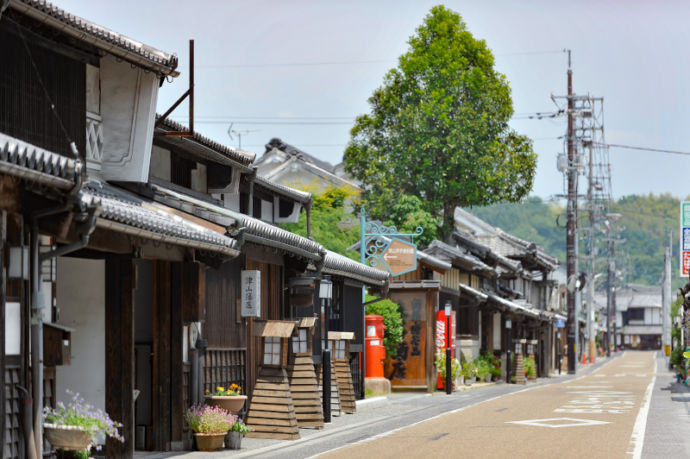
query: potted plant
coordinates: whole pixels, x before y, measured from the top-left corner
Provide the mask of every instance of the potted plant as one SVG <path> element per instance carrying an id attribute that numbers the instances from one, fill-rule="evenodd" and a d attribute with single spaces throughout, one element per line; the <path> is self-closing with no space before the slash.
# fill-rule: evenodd
<path id="1" fill-rule="evenodd" d="M 188 409 L 185 415 L 185 419 L 195 434 L 197 448 L 201 451 L 214 451 L 223 447 L 225 436 L 235 422 L 236 417 L 223 408 L 217 406 L 201 405 L 195 405 Z"/>
<path id="2" fill-rule="evenodd" d="M 465 385 L 470 385 L 476 382 L 477 372 L 477 367 L 473 361 L 468 361 L 463 367 L 463 372 L 465 381 Z"/>
<path id="3" fill-rule="evenodd" d="M 214 392 L 206 391 L 206 404 L 213 406 L 218 406 L 234 414 L 238 413 L 243 407 L 247 398 L 247 395 L 241 395 L 241 387 L 238 385 L 233 383 L 228 387 L 218 386 Z"/>
<path id="4" fill-rule="evenodd" d="M 528 378 L 528 379 L 532 380 L 536 379 L 536 367 L 534 359 L 530 357 L 525 357 L 524 360 L 524 364 L 525 374 Z"/>
<path id="5" fill-rule="evenodd" d="M 58 402 L 56 408 L 45 407 L 43 413 L 44 429 L 47 440 L 54 448 L 69 452 L 73 457 L 88 458 L 93 444 L 95 449 L 99 451 L 107 436 L 111 437 L 124 443 L 124 438 L 117 429 L 123 425 L 114 421 L 104 412 L 87 403 L 79 394 L 66 390 L 71 397 L 66 406 L 63 402 Z"/>
<path id="6" fill-rule="evenodd" d="M 446 357 L 444 351 L 436 354 L 435 364 L 441 376 L 442 384 L 445 389 L 446 373 Z M 451 379 L 454 389 L 455 387 L 455 382 L 458 377 L 461 376 L 461 368 L 459 360 L 455 358 L 451 360 Z"/>
<path id="7" fill-rule="evenodd" d="M 237 450 L 241 449 L 241 441 L 244 436 L 251 431 L 251 428 L 243 422 L 241 418 L 237 417 L 232 425 L 230 430 L 228 433 L 228 445 L 229 449 Z"/>
<path id="8" fill-rule="evenodd" d="M 480 381 L 485 381 L 490 380 L 491 375 L 490 370 L 490 364 L 482 355 L 475 360 L 475 364 L 477 369 L 477 376 Z"/>

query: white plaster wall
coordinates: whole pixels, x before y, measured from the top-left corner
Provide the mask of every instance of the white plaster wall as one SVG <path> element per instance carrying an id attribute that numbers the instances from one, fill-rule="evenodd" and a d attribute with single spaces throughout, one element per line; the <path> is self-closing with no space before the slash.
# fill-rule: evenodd
<path id="1" fill-rule="evenodd" d="M 169 182 L 171 178 L 171 155 L 169 150 L 153 145 L 152 147 L 151 162 L 150 175 L 152 176 Z"/>
<path id="2" fill-rule="evenodd" d="M 273 203 L 268 201 L 262 200 L 261 201 L 261 214 L 260 219 L 269 222 L 273 223 Z"/>
<path id="3" fill-rule="evenodd" d="M 57 398 L 63 402 L 68 400 L 66 388 L 78 393 L 89 403 L 105 411 L 105 261 L 60 257 L 57 261 L 57 276 L 56 293 L 57 305 L 60 310 L 60 324 L 76 329 L 72 334 L 72 356 L 70 366 L 56 366 L 56 376 Z"/>
<path id="4" fill-rule="evenodd" d="M 141 182 L 148 182 L 159 80 L 154 72 L 147 72 L 124 61 L 118 62 L 111 54 L 101 58 L 100 66 L 101 88 L 101 114 L 103 122 L 104 150 L 102 161 L 102 176 L 107 180 Z"/>
<path id="5" fill-rule="evenodd" d="M 205 165 L 197 162 L 196 168 L 191 171 L 191 185 L 193 190 L 204 193 L 207 193 L 207 169 Z"/>
<path id="6" fill-rule="evenodd" d="M 240 211 L 240 193 L 226 193 L 222 195 L 223 197 L 223 202 L 225 207 L 231 210 L 238 212 Z"/>

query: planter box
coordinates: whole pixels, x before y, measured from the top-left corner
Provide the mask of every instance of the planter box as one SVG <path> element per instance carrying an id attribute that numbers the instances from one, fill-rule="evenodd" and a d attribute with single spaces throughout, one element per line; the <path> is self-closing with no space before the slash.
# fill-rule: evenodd
<path id="1" fill-rule="evenodd" d="M 225 437 L 227 432 L 221 433 L 196 433 L 194 434 L 196 441 L 198 451 L 215 451 L 219 449 L 223 448 L 224 444 Z"/>
<path id="2" fill-rule="evenodd" d="M 91 436 L 86 431 L 79 427 L 75 426 L 66 426 L 46 423 L 44 426 L 45 435 L 47 440 L 55 449 L 59 449 L 73 451 L 83 451 L 89 448 L 92 442 Z"/>
<path id="3" fill-rule="evenodd" d="M 212 396 L 210 395 L 205 397 L 206 404 L 212 406 L 217 406 L 224 409 L 233 414 L 235 414 L 242 410 L 244 406 L 247 397 L 246 395 L 228 396 Z"/>

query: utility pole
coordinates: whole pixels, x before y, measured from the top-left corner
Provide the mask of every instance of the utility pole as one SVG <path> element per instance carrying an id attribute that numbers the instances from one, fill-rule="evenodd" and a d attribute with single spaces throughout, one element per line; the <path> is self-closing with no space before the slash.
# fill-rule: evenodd
<path id="1" fill-rule="evenodd" d="M 588 350 L 590 358 L 590 363 L 595 363 L 595 346 L 593 321 L 594 281 L 594 253 L 593 249 L 594 241 L 594 220 L 595 212 L 593 198 L 593 188 L 594 184 L 593 177 L 593 170 L 594 166 L 593 155 L 593 146 L 590 141 L 589 148 L 589 178 L 588 182 L 589 226 L 587 236 L 588 244 L 587 281 L 587 315 L 586 320 L 587 338 L 589 342 Z"/>
<path id="2" fill-rule="evenodd" d="M 568 50 L 567 93 L 567 157 L 568 161 L 567 174 L 567 216 L 566 239 L 566 269 L 568 283 L 576 274 L 576 258 L 575 245 L 577 234 L 577 171 L 575 161 L 575 143 L 573 125 L 573 102 L 571 56 L 572 51 Z M 566 298 L 568 326 L 567 344 L 568 348 L 568 373 L 573 375 L 576 371 L 576 359 L 575 344 L 577 323 L 575 297 L 575 289 L 568 289 Z"/>
<path id="3" fill-rule="evenodd" d="M 671 246 L 672 242 L 669 240 L 669 245 L 665 250 L 665 263 L 663 280 L 662 301 L 662 320 L 663 328 L 662 343 L 664 347 L 664 352 L 670 352 L 671 340 L 671 319 L 670 315 L 672 299 L 671 294 Z"/>
<path id="4" fill-rule="evenodd" d="M 607 339 L 606 354 L 609 358 L 611 354 L 611 348 L 614 342 L 612 334 L 613 327 L 612 326 L 612 310 L 615 315 L 615 299 L 614 295 L 615 273 L 615 245 L 613 240 L 611 237 L 611 232 L 609 228 L 608 235 L 608 265 L 607 288 Z"/>

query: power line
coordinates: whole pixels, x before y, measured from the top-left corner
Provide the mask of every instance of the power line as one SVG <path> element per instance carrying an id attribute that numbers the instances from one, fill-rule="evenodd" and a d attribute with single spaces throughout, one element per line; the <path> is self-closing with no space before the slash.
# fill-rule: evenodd
<path id="1" fill-rule="evenodd" d="M 234 64 L 218 64 L 196 65 L 200 68 L 254 68 L 277 67 L 306 67 L 323 66 L 344 65 L 367 64 L 392 63 L 397 62 L 397 59 L 374 59 L 370 60 L 331 61 L 295 62 L 272 62 L 256 63 Z M 565 50 L 536 50 L 529 51 L 493 54 L 497 57 L 520 56 L 530 55 L 561 54 Z"/>
<path id="2" fill-rule="evenodd" d="M 279 63 L 265 63 L 243 64 L 220 64 L 200 65 L 197 67 L 212 68 L 247 68 L 270 67 L 299 67 L 322 66 L 342 65 L 365 64 L 387 63 L 395 62 L 395 60 L 389 59 L 383 59 L 379 60 L 365 60 L 343 61 L 306 62 L 295 62 L 291 63 L 287 62 Z"/>
<path id="3" fill-rule="evenodd" d="M 635 146 L 619 144 L 606 144 L 603 146 L 611 147 L 627 149 L 664 153 L 690 156 L 690 152 L 679 151 L 675 150 L 660 149 L 656 148 Z"/>

